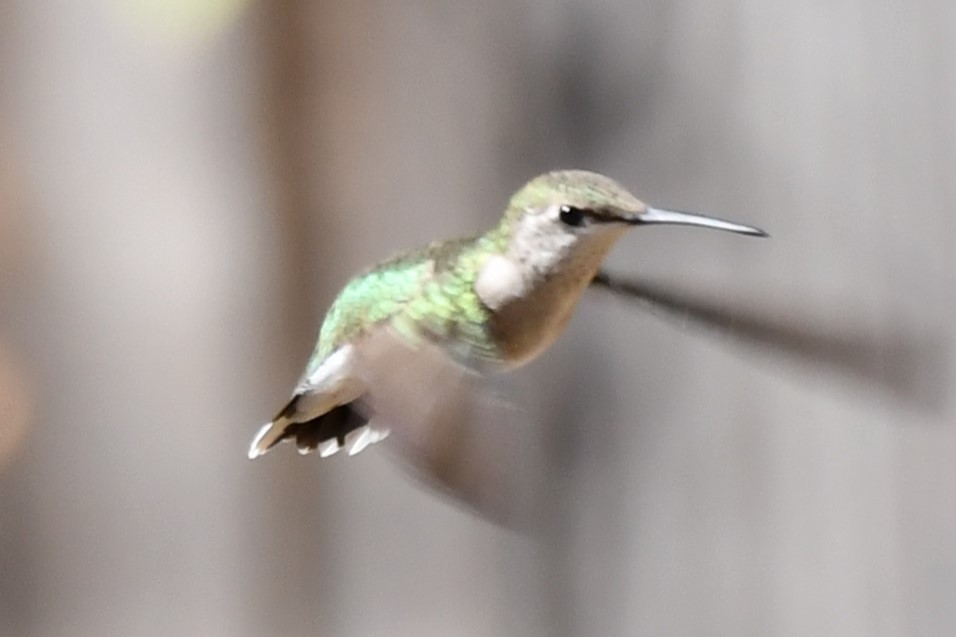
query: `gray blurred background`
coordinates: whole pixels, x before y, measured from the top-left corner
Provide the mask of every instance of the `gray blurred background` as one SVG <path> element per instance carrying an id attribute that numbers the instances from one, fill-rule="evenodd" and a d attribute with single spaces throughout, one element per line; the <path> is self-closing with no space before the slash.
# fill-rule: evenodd
<path id="1" fill-rule="evenodd" d="M 956 427 L 950 390 L 956 304 L 956 4 L 942 0 L 791 2 L 398 2 L 275 0 L 5 0 L 0 15 L 0 636 L 323 635 L 952 635 L 956 630 Z M 602 293 L 589 293 L 560 344 L 511 380 L 548 477 L 537 538 L 504 531 L 414 483 L 379 447 L 353 458 L 303 459 L 286 448 L 252 464 L 244 458 L 248 439 L 285 399 L 308 354 L 324 310 L 351 273 L 399 249 L 482 230 L 494 223 L 510 193 L 534 174 L 562 166 L 607 172 L 653 204 L 716 214 L 767 228 L 771 241 L 666 227 L 633 232 L 620 243 L 607 265 L 732 315 L 721 329 L 697 329 L 692 316 L 661 316 Z"/>

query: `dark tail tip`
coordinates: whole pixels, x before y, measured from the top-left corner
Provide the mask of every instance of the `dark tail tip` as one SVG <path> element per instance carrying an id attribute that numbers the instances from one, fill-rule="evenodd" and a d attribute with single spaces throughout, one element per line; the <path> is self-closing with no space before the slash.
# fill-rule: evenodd
<path id="1" fill-rule="evenodd" d="M 309 453 L 317 449 L 320 444 L 332 440 L 337 441 L 337 447 L 344 447 L 346 434 L 367 424 L 368 418 L 357 409 L 354 403 L 337 406 L 328 412 L 311 420 L 300 422 L 291 422 L 286 426 L 280 439 L 275 442 L 293 437 L 300 453 Z"/>

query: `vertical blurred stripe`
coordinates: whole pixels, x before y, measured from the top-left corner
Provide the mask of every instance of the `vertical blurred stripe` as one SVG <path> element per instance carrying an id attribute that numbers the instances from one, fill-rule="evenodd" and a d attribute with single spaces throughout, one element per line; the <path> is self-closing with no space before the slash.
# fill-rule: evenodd
<path id="1" fill-rule="evenodd" d="M 25 440 L 28 427 L 32 421 L 34 389 L 28 379 L 32 376 L 24 366 L 23 361 L 12 349 L 14 336 L 11 332 L 13 316 L 12 304 L 20 299 L 28 286 L 23 279 L 27 273 L 28 243 L 24 187 L 12 148 L 8 137 L 0 132 L 0 308 L 0 326 L 0 470 L 13 459 Z M 10 123 L 9 114 L 0 101 L 0 131 Z"/>
<path id="2" fill-rule="evenodd" d="M 4 340 L 5 334 L 0 330 L 0 472 L 5 465 L 15 458 L 25 440 L 29 425 L 32 419 L 34 391 L 28 382 L 24 369 L 13 356 Z"/>

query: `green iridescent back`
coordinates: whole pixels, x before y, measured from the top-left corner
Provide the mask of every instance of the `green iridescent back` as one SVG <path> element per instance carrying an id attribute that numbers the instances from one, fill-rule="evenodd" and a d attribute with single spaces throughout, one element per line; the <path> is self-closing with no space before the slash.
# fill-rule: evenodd
<path id="1" fill-rule="evenodd" d="M 474 283 L 489 252 L 494 235 L 436 243 L 417 251 L 400 255 L 381 263 L 352 279 L 335 299 L 324 320 L 317 345 L 303 376 L 310 376 L 329 355 L 346 342 L 354 341 L 372 327 L 388 321 L 402 334 L 411 339 L 426 337 L 447 343 L 452 342 L 462 351 L 451 349 L 451 353 L 462 358 L 496 363 L 501 361 L 502 353 L 489 332 L 489 311 L 481 302 L 474 290 Z"/>

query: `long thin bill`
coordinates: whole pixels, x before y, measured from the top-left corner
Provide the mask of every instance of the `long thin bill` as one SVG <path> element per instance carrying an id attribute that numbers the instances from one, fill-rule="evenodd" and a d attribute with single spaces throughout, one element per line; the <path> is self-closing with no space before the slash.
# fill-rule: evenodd
<path id="1" fill-rule="evenodd" d="M 637 225 L 652 224 L 669 224 L 699 226 L 754 236 L 764 237 L 769 236 L 766 232 L 758 228 L 735 223 L 717 218 L 699 214 L 667 210 L 648 207 L 646 211 L 634 217 L 632 223 Z"/>

